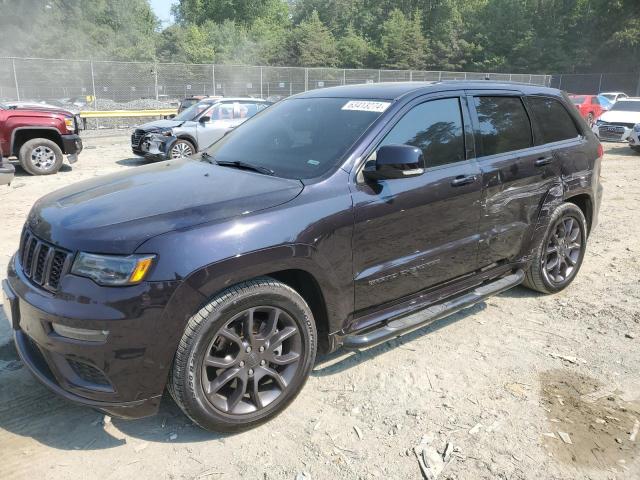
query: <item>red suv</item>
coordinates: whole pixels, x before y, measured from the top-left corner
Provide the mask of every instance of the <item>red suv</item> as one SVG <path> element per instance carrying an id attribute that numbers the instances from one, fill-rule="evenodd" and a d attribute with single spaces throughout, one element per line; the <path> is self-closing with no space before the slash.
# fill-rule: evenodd
<path id="1" fill-rule="evenodd" d="M 605 111 L 597 95 L 579 95 L 571 94 L 569 97 L 580 113 L 590 126 L 592 126 L 597 118 Z"/>
<path id="2" fill-rule="evenodd" d="M 57 173 L 63 162 L 63 156 L 67 154 L 67 159 L 71 164 L 76 162 L 82 149 L 82 142 L 79 135 L 80 121 L 79 116 L 65 110 L 47 107 L 16 108 L 0 104 L 0 156 L 9 157 L 16 156 L 24 170 L 33 175 L 44 175 Z"/>

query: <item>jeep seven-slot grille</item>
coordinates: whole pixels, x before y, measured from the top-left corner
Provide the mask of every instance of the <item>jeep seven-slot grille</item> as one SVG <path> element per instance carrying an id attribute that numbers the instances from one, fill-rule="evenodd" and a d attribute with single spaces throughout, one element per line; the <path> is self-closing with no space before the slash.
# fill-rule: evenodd
<path id="1" fill-rule="evenodd" d="M 30 231 L 25 231 L 19 252 L 20 262 L 22 266 L 23 273 L 34 283 L 50 291 L 57 291 L 61 277 L 68 266 L 68 262 L 70 259 L 70 253 L 46 243 L 36 237 Z"/>

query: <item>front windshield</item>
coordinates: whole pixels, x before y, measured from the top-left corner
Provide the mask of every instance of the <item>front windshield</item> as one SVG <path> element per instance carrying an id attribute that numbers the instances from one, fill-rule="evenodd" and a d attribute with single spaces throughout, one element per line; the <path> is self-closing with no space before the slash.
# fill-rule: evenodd
<path id="1" fill-rule="evenodd" d="M 583 96 L 571 96 L 570 98 L 573 103 L 577 105 L 579 105 L 585 102 L 586 98 Z"/>
<path id="2" fill-rule="evenodd" d="M 274 175 L 288 178 L 307 179 L 321 176 L 335 166 L 347 151 L 388 106 L 390 102 L 380 101 L 355 101 L 343 98 L 293 98 L 273 105 L 240 126 L 212 146 L 207 152 L 214 160 L 224 162 L 243 162 L 274 171 Z"/>
<path id="3" fill-rule="evenodd" d="M 615 94 L 602 94 L 598 96 L 600 97 L 604 97 L 611 102 L 615 101 Z"/>
<path id="4" fill-rule="evenodd" d="M 618 101 L 612 106 L 611 111 L 623 111 L 636 112 L 640 112 L 640 101 Z"/>
<path id="5" fill-rule="evenodd" d="M 173 120 L 184 121 L 188 121 L 193 120 L 212 105 L 212 102 L 208 102 L 200 102 L 193 105 L 174 117 Z"/>

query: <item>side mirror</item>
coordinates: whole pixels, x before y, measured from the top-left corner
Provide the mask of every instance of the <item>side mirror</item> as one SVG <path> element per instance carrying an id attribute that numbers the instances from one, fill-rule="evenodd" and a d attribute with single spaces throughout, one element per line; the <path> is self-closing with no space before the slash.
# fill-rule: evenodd
<path id="1" fill-rule="evenodd" d="M 202 124 L 210 122 L 211 118 L 210 116 L 203 116 L 197 121 Z"/>
<path id="2" fill-rule="evenodd" d="M 375 180 L 405 178 L 420 175 L 424 172 L 423 163 L 423 157 L 421 149 L 408 145 L 386 145 L 379 148 L 376 153 L 376 158 L 375 162 L 369 162 L 363 170 L 364 177 L 368 179 Z"/>

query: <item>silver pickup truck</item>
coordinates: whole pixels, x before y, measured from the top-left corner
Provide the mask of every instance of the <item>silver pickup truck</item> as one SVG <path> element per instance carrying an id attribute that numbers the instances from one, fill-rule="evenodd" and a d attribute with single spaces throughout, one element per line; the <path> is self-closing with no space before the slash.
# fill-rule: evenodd
<path id="1" fill-rule="evenodd" d="M 222 137 L 225 133 L 248 119 L 272 103 L 261 99 L 247 98 L 227 98 L 202 100 L 171 119 L 151 122 L 136 128 L 131 137 L 131 146 L 134 154 L 147 157 L 166 158 L 178 158 L 187 157 L 205 149 Z"/>

